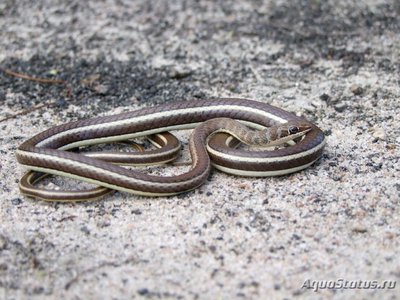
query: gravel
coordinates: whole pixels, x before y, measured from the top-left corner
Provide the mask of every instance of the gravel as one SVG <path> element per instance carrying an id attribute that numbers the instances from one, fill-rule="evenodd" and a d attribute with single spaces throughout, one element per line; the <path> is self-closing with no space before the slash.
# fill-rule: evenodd
<path id="1" fill-rule="evenodd" d="M 356 289 L 304 288 L 305 284 L 318 280 L 353 280 L 400 281 L 399 161 L 400 129 L 396 121 L 400 112 L 400 7 L 397 0 L 332 1 L 274 0 L 266 1 L 117 1 L 5 0 L 0 3 L 0 67 L 37 78 L 58 79 L 60 83 L 46 84 L 14 77 L 0 70 L 0 173 L 0 299 L 155 299 L 160 298 L 183 299 L 316 299 L 397 299 L 399 287 L 382 289 Z M 254 179 L 231 176 L 215 171 L 205 184 L 193 192 L 166 198 L 145 198 L 117 192 L 97 202 L 74 204 L 45 203 L 24 197 L 18 192 L 18 181 L 25 170 L 16 163 L 14 152 L 22 141 L 52 126 L 73 120 L 117 113 L 155 104 L 207 97 L 244 97 L 266 102 L 296 113 L 319 125 L 327 135 L 327 146 L 321 159 L 307 170 L 283 177 Z M 63 184 L 61 179 L 54 179 L 50 185 Z M 180 138 L 187 140 L 187 133 L 181 133 Z"/>

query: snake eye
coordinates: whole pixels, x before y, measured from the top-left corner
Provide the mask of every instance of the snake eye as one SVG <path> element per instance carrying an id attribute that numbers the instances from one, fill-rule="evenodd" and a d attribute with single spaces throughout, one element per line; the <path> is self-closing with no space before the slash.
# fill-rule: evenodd
<path id="1" fill-rule="evenodd" d="M 288 129 L 289 134 L 295 134 L 299 132 L 299 127 L 295 126 L 290 126 Z"/>

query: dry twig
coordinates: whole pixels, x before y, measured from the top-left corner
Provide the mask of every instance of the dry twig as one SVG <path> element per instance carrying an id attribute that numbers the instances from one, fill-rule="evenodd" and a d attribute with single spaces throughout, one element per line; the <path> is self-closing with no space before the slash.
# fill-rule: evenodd
<path id="1" fill-rule="evenodd" d="M 63 84 L 67 94 L 67 98 L 72 96 L 72 92 L 66 81 L 59 79 L 53 79 L 33 77 L 22 73 L 15 72 L 9 69 L 7 69 L 0 67 L 0 71 L 1 71 L 8 75 L 26 80 L 32 81 L 44 84 Z M 12 115 L 0 119 L 0 123 L 7 120 L 15 118 L 22 115 L 25 115 L 32 112 L 43 108 L 47 108 L 51 107 L 56 104 L 55 102 L 51 102 L 49 103 L 39 104 L 33 107 L 28 108 L 18 112 Z"/>

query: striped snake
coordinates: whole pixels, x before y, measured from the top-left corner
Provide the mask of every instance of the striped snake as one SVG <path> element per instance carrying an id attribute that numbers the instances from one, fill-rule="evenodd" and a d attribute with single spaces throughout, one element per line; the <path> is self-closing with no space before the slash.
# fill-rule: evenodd
<path id="1" fill-rule="evenodd" d="M 145 196 L 166 196 L 173 195 L 194 189 L 205 182 L 211 171 L 211 166 L 230 174 L 255 177 L 283 175 L 298 171 L 311 165 L 321 156 L 325 142 L 324 134 L 317 126 L 291 113 L 264 103 L 243 99 L 217 98 L 219 99 L 185 101 L 145 108 L 136 111 L 73 122 L 54 127 L 38 134 L 20 145 L 16 153 L 18 162 L 30 170 L 19 182 L 20 190 L 25 195 L 51 201 L 78 201 L 98 198 L 112 190 L 117 190 Z M 190 171 L 174 176 L 157 176 L 126 168 L 122 165 L 145 165 L 166 163 L 175 160 L 181 147 L 179 141 L 167 131 L 194 128 L 189 141 L 189 146 L 192 162 Z M 147 135 L 157 149 L 140 152 L 78 152 L 80 147 L 96 144 L 127 140 Z M 47 174 L 59 175 L 95 184 L 100 187 L 90 190 L 78 191 L 48 190 L 35 185 Z M 250 145 L 270 148 L 251 150 L 236 147 L 240 142 Z M 276 145 L 281 148 L 271 150 Z"/>

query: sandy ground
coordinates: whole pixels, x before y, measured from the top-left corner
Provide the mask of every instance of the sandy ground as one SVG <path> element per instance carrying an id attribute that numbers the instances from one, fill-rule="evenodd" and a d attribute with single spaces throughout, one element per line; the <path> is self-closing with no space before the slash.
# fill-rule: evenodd
<path id="1" fill-rule="evenodd" d="M 4 0 L 0 2 L 0 67 L 37 77 L 61 79 L 68 84 L 43 84 L 13 77 L 0 71 L 0 168 L 1 172 L 0 233 L 0 299 L 281 299 L 397 299 L 400 294 L 400 274 L 399 163 L 400 129 L 398 125 L 400 85 L 400 6 L 398 1 L 288 1 L 148 1 L 106 0 L 102 1 Z M 21 142 L 47 128 L 73 120 L 117 113 L 164 102 L 209 97 L 242 97 L 263 101 L 302 115 L 320 126 L 327 136 L 327 145 L 322 159 L 306 170 L 289 176 L 259 179 L 234 177 L 215 171 L 208 182 L 193 192 L 170 198 L 144 198 L 123 193 L 115 193 L 98 202 L 74 204 L 45 203 L 26 198 L 19 193 L 17 183 L 24 170 L 16 163 L 14 152 Z M 396 287 L 383 289 L 308 289 L 302 286 L 316 280 L 333 280 L 337 283 L 356 280 L 396 281 Z M 46 107 L 10 119 L 13 114 L 42 105 Z"/>

